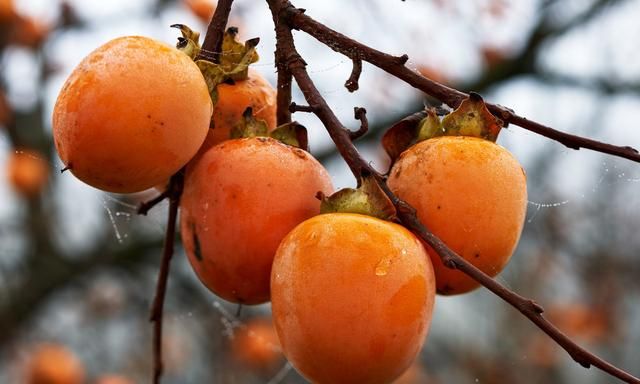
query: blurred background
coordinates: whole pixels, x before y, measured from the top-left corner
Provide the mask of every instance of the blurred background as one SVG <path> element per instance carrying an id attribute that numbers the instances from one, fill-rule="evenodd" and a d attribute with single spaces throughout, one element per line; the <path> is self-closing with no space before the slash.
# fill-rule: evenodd
<path id="1" fill-rule="evenodd" d="M 64 372 L 84 383 L 147 383 L 151 376 L 151 327 L 147 319 L 159 264 L 167 207 L 165 202 L 145 217 L 135 215 L 136 205 L 156 194 L 152 191 L 131 195 L 109 195 L 81 183 L 68 172 L 63 174 L 51 138 L 51 114 L 57 93 L 74 66 L 94 48 L 120 35 L 146 35 L 173 44 L 179 33 L 168 25 L 181 22 L 203 32 L 215 5 L 212 0 L 74 0 L 0 0 L 0 383 L 25 383 L 25 371 Z M 297 1 L 293 4 L 306 8 L 309 15 L 365 43 L 389 53 L 410 55 L 409 66 L 429 77 L 462 90 L 480 91 L 489 101 L 511 107 L 519 114 L 565 131 L 640 149 L 638 118 L 640 111 L 640 1 L 636 0 L 413 0 Z M 508 268 L 498 278 L 503 284 L 543 304 L 549 317 L 575 340 L 637 376 L 640 372 L 640 192 L 640 164 L 584 150 L 574 151 L 515 126 L 503 131 L 499 141 L 519 159 L 528 173 L 529 207 L 522 240 Z M 484 289 L 459 297 L 438 297 L 431 332 L 417 362 L 399 383 L 612 383 L 616 381 L 594 369 L 583 369 L 525 318 Z M 269 320 L 269 305 L 238 309 L 203 288 L 177 245 L 165 309 L 165 383 L 305 383 L 282 357 Z M 378 143 L 384 127 L 432 102 L 421 93 L 365 63 L 359 91 L 350 95 L 343 86 L 351 70 L 351 62 L 301 33 L 295 33 L 297 43 L 320 90 L 347 127 L 356 128 L 352 107 L 367 107 L 372 131 L 357 143 L 363 154 L 383 171 L 389 164 Z M 260 61 L 254 66 L 275 85 L 273 25 L 264 1 L 236 0 L 230 23 L 239 27 L 242 38 L 260 37 Z M 354 186 L 354 181 L 317 119 L 307 113 L 294 116 L 309 129 L 312 151 L 328 167 L 337 187 Z M 293 100 L 305 105 L 298 90 Z"/>

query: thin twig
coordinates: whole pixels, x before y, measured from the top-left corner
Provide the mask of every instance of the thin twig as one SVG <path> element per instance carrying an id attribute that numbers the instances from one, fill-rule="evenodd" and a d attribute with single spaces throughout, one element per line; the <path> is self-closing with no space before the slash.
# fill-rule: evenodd
<path id="1" fill-rule="evenodd" d="M 355 177 L 359 180 L 365 172 L 374 176 L 377 182 L 394 204 L 401 222 L 435 250 L 447 267 L 458 269 L 480 283 L 521 312 L 569 353 L 574 360 L 586 368 L 593 365 L 615 377 L 629 383 L 640 383 L 639 379 L 594 355 L 578 345 L 542 316 L 543 308 L 534 301 L 521 296 L 505 287 L 487 275 L 450 249 L 420 222 L 413 207 L 400 199 L 389 189 L 383 177 L 372 168 L 358 153 L 345 126 L 337 118 L 317 89 L 309 76 L 302 59 L 296 60 L 299 55 L 295 48 L 293 37 L 290 30 L 284 30 L 277 34 L 277 38 L 289 52 L 289 68 L 309 104 L 326 128 L 343 158 L 344 158 Z M 273 12 L 280 14 L 287 12 L 291 15 L 302 13 L 290 11 L 294 7 L 286 0 L 267 0 Z M 341 51 L 344 47 L 339 47 L 340 42 L 335 41 L 331 48 Z M 396 62 L 397 58 L 390 56 L 392 62 Z"/>
<path id="2" fill-rule="evenodd" d="M 169 199 L 169 212 L 161 262 L 156 288 L 155 294 L 150 313 L 150 320 L 153 324 L 153 384 L 160 383 L 161 376 L 163 371 L 162 350 L 162 340 L 163 310 L 169 273 L 170 262 L 173 254 L 176 229 L 176 224 L 180 197 L 182 192 L 183 184 L 183 172 L 181 171 L 171 177 L 168 189 Z"/>
<path id="3" fill-rule="evenodd" d="M 300 112 L 312 113 L 314 112 L 312 107 L 311 106 L 303 105 L 299 105 L 292 101 L 289 105 L 288 109 L 291 113 Z"/>
<path id="4" fill-rule="evenodd" d="M 169 190 L 168 188 L 165 190 L 157 196 L 150 200 L 141 203 L 138 208 L 137 210 L 137 214 L 142 215 L 147 215 L 148 212 L 154 207 L 161 202 L 166 198 L 169 197 Z"/>
<path id="5" fill-rule="evenodd" d="M 358 58 L 353 58 L 353 67 L 350 76 L 345 83 L 345 86 L 349 92 L 354 92 L 359 89 L 359 80 L 362 70 L 362 61 Z"/>
<path id="6" fill-rule="evenodd" d="M 356 58 L 370 63 L 402 80 L 416 88 L 452 107 L 457 107 L 463 100 L 467 98 L 468 94 L 446 86 L 421 75 L 405 66 L 407 56 L 393 56 L 374 49 L 352 39 L 316 21 L 288 3 L 283 9 L 287 19 L 293 28 L 302 30 L 335 51 L 340 53 L 350 58 Z M 634 148 L 627 146 L 618 146 L 563 132 L 517 115 L 510 109 L 499 105 L 487 103 L 488 109 L 507 124 L 511 123 L 556 141 L 568 147 L 576 150 L 582 148 L 628 159 L 640 163 L 640 153 Z"/>
<path id="7" fill-rule="evenodd" d="M 350 131 L 350 137 L 352 141 L 354 141 L 359 138 L 366 134 L 369 128 L 369 124 L 366 115 L 366 109 L 362 107 L 354 107 L 354 118 L 360 121 L 361 125 L 357 131 Z"/>

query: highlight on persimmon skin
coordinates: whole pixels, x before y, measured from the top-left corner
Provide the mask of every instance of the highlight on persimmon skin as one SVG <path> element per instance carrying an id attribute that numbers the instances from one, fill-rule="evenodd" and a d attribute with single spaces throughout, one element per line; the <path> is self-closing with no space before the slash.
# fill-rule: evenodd
<path id="1" fill-rule="evenodd" d="M 58 96 L 53 115 L 53 131 L 56 147 L 61 159 L 74 175 L 87 184 L 106 191 L 124 193 L 140 191 L 162 183 L 183 166 L 196 154 L 207 133 L 212 111 L 212 104 L 204 78 L 196 65 L 187 55 L 163 43 L 142 36 L 128 36 L 112 40 L 89 54 L 71 74 Z"/>
<path id="2" fill-rule="evenodd" d="M 45 343 L 36 347 L 26 366 L 25 379 L 26 384 L 83 384 L 85 381 L 85 373 L 83 365 L 73 353 L 68 349 L 61 345 L 50 343 Z"/>
<path id="3" fill-rule="evenodd" d="M 329 175 L 319 162 L 308 153 L 300 149 L 288 146 L 270 138 L 259 137 L 226 141 L 210 149 L 187 167 L 183 194 L 181 200 L 181 237 L 190 262 L 199 278 L 212 292 L 229 301 L 246 304 L 258 304 L 269 300 L 269 284 L 272 261 L 278 246 L 283 237 L 299 223 L 319 213 L 320 203 L 315 196 L 320 191 L 326 194 L 332 193 L 333 189 Z"/>
<path id="4" fill-rule="evenodd" d="M 264 120 L 270 130 L 276 129 L 276 92 L 269 82 L 257 72 L 250 68 L 247 79 L 237 81 L 233 84 L 224 83 L 217 85 L 218 99 L 213 109 L 212 120 L 212 125 L 201 149 L 201 153 L 221 142 L 230 139 L 232 129 L 242 121 L 243 114 L 248 107 L 252 108 L 254 117 L 259 120 Z"/>
<path id="5" fill-rule="evenodd" d="M 401 198 L 416 208 L 418 217 L 429 229 L 454 251 L 490 276 L 495 276 L 503 270 L 517 246 L 524 224 L 527 202 L 526 175 L 517 160 L 506 149 L 492 142 L 474 137 L 454 136 L 443 136 L 422 141 L 404 152 L 392 168 L 388 181 L 389 188 Z M 480 286 L 477 282 L 461 272 L 445 267 L 437 253 L 427 246 L 435 271 L 438 294 L 457 294 L 467 292 Z"/>
<path id="6" fill-rule="evenodd" d="M 401 375 L 412 363 L 422 346 L 430 325 L 435 297 L 435 280 L 432 267 L 422 243 L 410 232 L 402 226 L 368 216 L 345 213 L 321 214 L 300 224 L 284 238 L 274 259 L 271 282 L 273 319 L 285 356 L 298 371 L 309 380 L 316 383 L 389 383 Z"/>
<path id="7" fill-rule="evenodd" d="M 46 185 L 49 177 L 49 168 L 47 162 L 43 159 L 43 155 L 36 151 L 32 150 L 18 150 L 11 153 L 7 162 L 7 178 L 10 184 L 16 192 L 25 197 L 32 198 L 38 195 Z"/>

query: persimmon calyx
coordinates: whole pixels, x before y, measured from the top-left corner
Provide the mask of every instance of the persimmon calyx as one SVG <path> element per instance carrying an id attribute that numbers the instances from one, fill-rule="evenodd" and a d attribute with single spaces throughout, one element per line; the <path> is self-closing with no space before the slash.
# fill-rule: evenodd
<path id="1" fill-rule="evenodd" d="M 494 116 L 488 109 L 481 96 L 476 93 L 471 93 L 467 99 L 463 100 L 459 107 L 451 113 L 445 116 L 442 120 L 442 126 L 443 134 L 450 136 L 468 136 L 482 138 L 494 142 L 496 141 L 503 124 L 502 120 Z"/>
<path id="2" fill-rule="evenodd" d="M 442 136 L 467 136 L 480 138 L 495 142 L 504 123 L 490 112 L 480 95 L 472 92 L 455 110 L 440 119 L 435 108 L 428 108 L 407 117 L 394 124 L 384 135 L 382 139 L 382 145 L 389 156 L 394 162 L 402 152 L 417 143 L 432 138 Z"/>
<path id="3" fill-rule="evenodd" d="M 183 24 L 174 24 L 170 26 L 170 27 L 179 29 L 183 37 L 178 38 L 178 43 L 176 44 L 176 48 L 183 52 L 193 59 L 197 57 L 200 52 L 201 48 L 199 43 L 199 39 L 200 35 L 199 32 L 193 31 L 187 26 Z"/>
<path id="4" fill-rule="evenodd" d="M 369 174 L 362 177 L 360 184 L 357 188 L 345 188 L 340 190 L 329 196 L 319 193 L 318 197 L 321 201 L 320 213 L 355 213 L 370 216 L 389 221 L 396 221 L 396 211 L 394 205 L 381 188 L 375 178 Z"/>
<path id="5" fill-rule="evenodd" d="M 308 137 L 306 128 L 302 125 L 295 121 L 281 125 L 270 131 L 267 124 L 264 120 L 256 118 L 253 114 L 253 108 L 246 108 L 240 121 L 231 131 L 231 139 L 254 137 L 269 137 L 288 145 L 308 151 Z"/>
<path id="6" fill-rule="evenodd" d="M 199 42 L 200 33 L 191 30 L 188 26 L 181 24 L 175 24 L 170 27 L 178 28 L 182 32 L 182 37 L 178 38 L 177 48 L 193 59 L 203 75 L 208 88 L 213 103 L 217 103 L 217 87 L 220 83 L 239 81 L 247 79 L 249 65 L 259 60 L 256 48 L 259 42 L 259 38 L 250 39 L 243 43 L 237 41 L 238 28 L 234 27 L 227 28 L 223 38 L 222 51 L 220 54 L 220 63 L 215 63 L 206 59 L 198 59 L 201 49 Z"/>

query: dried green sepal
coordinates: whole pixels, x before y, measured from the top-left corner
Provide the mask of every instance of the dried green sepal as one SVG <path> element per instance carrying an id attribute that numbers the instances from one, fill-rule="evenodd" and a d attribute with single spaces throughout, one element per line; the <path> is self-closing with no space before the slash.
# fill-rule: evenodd
<path id="1" fill-rule="evenodd" d="M 442 123 L 434 108 L 430 108 L 426 110 L 427 115 L 420 123 L 418 127 L 417 137 L 415 142 L 419 142 L 431 138 L 445 135 L 446 133 L 442 125 Z"/>
<path id="2" fill-rule="evenodd" d="M 198 59 L 201 49 L 199 42 L 199 33 L 192 30 L 187 26 L 182 24 L 175 24 L 170 27 L 178 28 L 181 31 L 182 37 L 178 38 L 177 48 L 193 59 L 201 71 L 205 79 L 213 104 L 217 103 L 217 86 L 222 83 L 244 80 L 248 77 L 248 71 L 249 65 L 260 59 L 255 48 L 259 42 L 259 38 L 250 39 L 243 43 L 236 40 L 238 29 L 234 27 L 228 28 L 223 38 L 222 51 L 219 64 L 206 59 Z"/>
<path id="3" fill-rule="evenodd" d="M 396 218 L 396 212 L 395 207 L 378 184 L 373 176 L 368 175 L 362 177 L 360 186 L 356 189 L 350 188 L 345 188 L 340 190 L 329 196 L 318 193 L 321 200 L 321 213 L 334 213 L 338 212 L 345 213 L 354 213 L 366 215 L 378 218 L 384 220 L 394 221 Z"/>
<path id="4" fill-rule="evenodd" d="M 237 34 L 238 30 L 234 27 L 229 27 L 225 33 L 222 46 L 222 53 L 220 57 L 220 65 L 227 76 L 231 79 L 237 81 L 246 79 L 248 75 L 248 68 L 250 64 L 258 61 L 259 57 L 257 53 L 256 48 L 259 42 L 259 38 L 255 38 L 248 40 L 243 44 L 237 40 Z"/>
<path id="5" fill-rule="evenodd" d="M 199 60 L 194 61 L 202 73 L 208 88 L 209 93 L 213 104 L 215 105 L 217 101 L 218 96 L 217 89 L 217 85 L 223 83 L 225 79 L 225 75 L 220 66 L 212 62 L 205 60 Z"/>
<path id="6" fill-rule="evenodd" d="M 415 143 L 419 126 L 421 122 L 427 115 L 427 111 L 420 111 L 409 116 L 397 122 L 386 131 L 382 138 L 382 146 L 393 162 L 405 150 Z"/>
<path id="7" fill-rule="evenodd" d="M 471 93 L 469 97 L 463 101 L 457 109 L 443 118 L 442 125 L 446 135 L 455 136 L 468 136 L 481 138 L 495 142 L 504 123 L 492 114 L 488 109 L 481 96 L 476 93 Z"/>
<path id="8" fill-rule="evenodd" d="M 231 139 L 254 137 L 269 137 L 288 145 L 308 151 L 308 142 L 307 131 L 305 127 L 295 121 L 290 123 L 284 124 L 270 132 L 267 123 L 261 119 L 257 119 L 253 114 L 253 109 L 249 106 L 244 112 L 241 120 L 231 131 Z"/>
<path id="9" fill-rule="evenodd" d="M 308 141 L 308 135 L 305 127 L 297 122 L 293 121 L 279 126 L 270 132 L 269 136 L 288 145 L 296 147 L 309 152 Z"/>
<path id="10" fill-rule="evenodd" d="M 237 125 L 232 128 L 231 133 L 231 138 L 233 139 L 255 137 L 269 137 L 268 126 L 264 120 L 256 119 L 253 115 L 253 111 L 251 107 L 247 107 L 243 114 L 242 118 Z"/>
<path id="11" fill-rule="evenodd" d="M 186 54 L 193 59 L 197 57 L 200 52 L 200 48 L 199 41 L 200 34 L 198 32 L 191 30 L 188 26 L 181 24 L 174 24 L 169 27 L 180 29 L 182 37 L 178 38 L 178 42 L 175 47 L 180 50 Z"/>
<path id="12" fill-rule="evenodd" d="M 476 93 L 470 93 L 469 97 L 463 101 L 457 109 L 446 115 L 441 121 L 435 108 L 430 108 L 413 114 L 401 120 L 392 126 L 384 135 L 381 144 L 393 162 L 399 157 L 402 152 L 418 142 L 441 136 L 468 136 L 481 138 L 495 142 L 504 123 L 489 111 L 481 97 Z"/>

